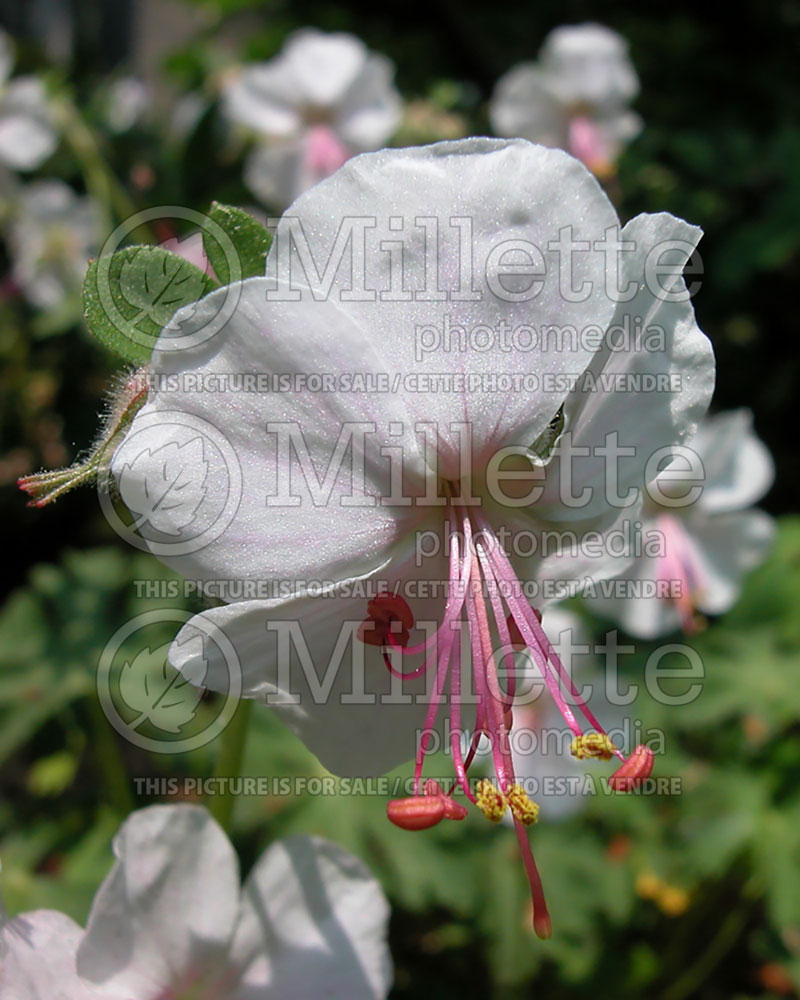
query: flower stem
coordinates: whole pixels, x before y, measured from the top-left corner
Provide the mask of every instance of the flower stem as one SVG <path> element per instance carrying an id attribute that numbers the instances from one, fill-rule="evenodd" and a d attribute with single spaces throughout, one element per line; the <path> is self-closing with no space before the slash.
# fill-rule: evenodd
<path id="1" fill-rule="evenodd" d="M 135 809 L 135 804 L 118 741 L 111 728 L 96 697 L 89 697 L 89 711 L 94 747 L 94 760 L 107 792 L 110 804 L 122 816 L 126 816 Z"/>
<path id="2" fill-rule="evenodd" d="M 226 832 L 230 833 L 235 802 L 235 796 L 231 790 L 231 779 L 240 776 L 246 742 L 247 730 L 252 711 L 252 700 L 243 699 L 239 704 L 233 717 L 220 737 L 219 752 L 212 777 L 228 779 L 220 783 L 221 791 L 216 795 L 209 797 L 208 805 L 209 811 Z"/>

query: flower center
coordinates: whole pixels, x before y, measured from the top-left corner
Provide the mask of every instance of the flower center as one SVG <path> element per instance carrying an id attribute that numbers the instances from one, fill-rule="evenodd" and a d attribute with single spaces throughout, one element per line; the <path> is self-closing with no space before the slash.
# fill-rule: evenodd
<path id="1" fill-rule="evenodd" d="M 459 506 L 457 484 L 447 484 L 448 505 L 445 528 L 450 556 L 448 593 L 441 623 L 429 639 L 413 645 L 409 641 L 414 616 L 403 597 L 383 593 L 368 604 L 368 617 L 358 632 L 362 641 L 381 646 L 386 667 L 395 677 L 410 678 L 433 671 L 432 691 L 416 756 L 413 797 L 388 803 L 388 819 L 406 830 L 426 829 L 445 819 L 463 819 L 467 812 L 450 797 L 457 788 L 491 821 L 498 822 L 507 812 L 511 814 L 532 893 L 534 930 L 542 938 L 550 937 L 550 920 L 526 828 L 537 821 L 539 809 L 516 780 L 509 739 L 513 721 L 512 706 L 516 688 L 515 649 L 528 648 L 552 697 L 573 734 L 572 751 L 578 759 L 619 757 L 623 765 L 611 778 L 611 788 L 630 790 L 651 774 L 653 755 L 649 748 L 639 746 L 627 761 L 609 738 L 581 696 L 541 626 L 541 615 L 528 604 L 520 581 L 488 520 L 476 509 Z M 421 778 L 432 732 L 448 694 L 450 747 L 456 779 L 448 792 Z M 467 624 L 473 682 L 477 705 L 473 736 L 465 758 L 461 744 L 462 627 Z M 484 779 L 472 787 L 467 776 L 483 733 L 490 739 L 496 782 Z M 424 653 L 423 665 L 407 672 L 395 665 L 403 656 Z M 507 682 L 505 692 L 501 686 L 497 660 L 501 660 Z M 584 721 L 579 723 L 572 705 Z"/>

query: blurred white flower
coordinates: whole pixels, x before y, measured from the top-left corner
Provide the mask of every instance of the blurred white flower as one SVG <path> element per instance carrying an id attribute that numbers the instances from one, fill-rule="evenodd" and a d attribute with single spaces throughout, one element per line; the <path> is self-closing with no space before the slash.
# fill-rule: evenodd
<path id="1" fill-rule="evenodd" d="M 391 137 L 401 121 L 401 98 L 393 84 L 394 66 L 384 55 L 371 53 L 359 39 L 346 33 L 326 34 L 310 28 L 293 33 L 278 56 L 265 63 L 246 67 L 224 90 L 224 105 L 229 118 L 255 131 L 263 140 L 249 156 L 245 168 L 245 181 L 255 194 L 269 204 L 285 207 L 304 191 L 332 173 L 355 153 L 379 149 Z"/>
<path id="2" fill-rule="evenodd" d="M 581 160 L 600 177 L 610 173 L 623 146 L 641 130 L 641 120 L 627 106 L 639 91 L 638 78 L 628 56 L 626 42 L 620 35 L 601 25 L 587 24 L 557 28 L 547 36 L 537 62 L 516 65 L 498 81 L 490 106 L 490 121 L 496 135 L 519 136 L 548 146 L 563 148 Z"/>
<path id="3" fill-rule="evenodd" d="M 105 114 L 106 122 L 111 131 L 120 134 L 126 132 L 134 126 L 146 109 L 151 98 L 150 92 L 146 84 L 140 79 L 133 77 L 122 77 L 112 82 L 107 89 L 105 107 Z"/>
<path id="4" fill-rule="evenodd" d="M 88 197 L 76 194 L 69 185 L 57 180 L 33 181 L 23 188 L 16 207 L 16 213 L 9 230 L 9 242 L 13 257 L 12 278 L 32 304 L 43 309 L 51 309 L 59 305 L 67 298 L 79 295 L 88 261 L 95 251 L 98 226 L 96 207 Z"/>
<path id="5" fill-rule="evenodd" d="M 689 633 L 697 628 L 696 610 L 717 616 L 732 607 L 738 596 L 742 576 L 764 560 L 774 536 L 774 522 L 764 511 L 747 509 L 767 492 L 774 480 L 774 465 L 768 450 L 752 431 L 752 415 L 747 409 L 724 412 L 703 421 L 689 446 L 702 461 L 705 476 L 700 497 L 689 506 L 666 506 L 655 502 L 653 486 L 647 491 L 643 517 L 643 536 L 659 531 L 661 554 L 643 554 L 617 579 L 633 593 L 640 593 L 649 585 L 660 583 L 671 590 L 672 596 L 612 597 L 598 596 L 589 602 L 593 609 L 614 619 L 631 634 L 641 638 L 654 638 L 680 627 Z M 661 496 L 669 498 L 671 491 L 669 468 L 654 481 Z M 684 496 L 687 487 L 685 482 L 679 489 Z"/>
<path id="6" fill-rule="evenodd" d="M 20 915 L 4 924 L 1 937 L 0 1000 L 240 1000 L 274 997 L 285 999 L 324 996 L 336 1000 L 373 1000 L 387 996 L 393 976 L 386 940 L 388 905 L 378 884 L 359 861 L 336 846 L 318 838 L 295 837 L 274 843 L 257 861 L 241 890 L 236 855 L 224 832 L 203 808 L 183 804 L 151 806 L 129 815 L 114 841 L 115 863 L 96 894 L 85 931 L 60 911 L 39 910 Z"/>
<path id="7" fill-rule="evenodd" d="M 52 122 L 45 89 L 41 80 L 33 76 L 21 76 L 9 81 L 14 62 L 13 43 L 9 36 L 0 29 L 0 160 L 15 170 L 33 170 L 53 153 L 58 142 Z"/>

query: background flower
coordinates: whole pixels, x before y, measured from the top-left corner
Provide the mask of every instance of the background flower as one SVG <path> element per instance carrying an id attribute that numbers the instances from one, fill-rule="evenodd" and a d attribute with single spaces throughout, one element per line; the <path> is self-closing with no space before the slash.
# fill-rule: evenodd
<path id="1" fill-rule="evenodd" d="M 387 995 L 393 974 L 385 937 L 389 909 L 381 889 L 357 859 L 320 838 L 297 837 L 273 844 L 254 865 L 240 893 L 237 858 L 225 834 L 203 809 L 187 805 L 149 807 L 127 817 L 114 841 L 115 864 L 97 891 L 85 932 L 61 912 L 42 910 L 17 916 L 2 926 L 1 1000 L 108 1000 L 131 997 L 142 1000 L 189 996 L 194 1000 L 251 1000 L 268 996 L 293 997 L 328 996 L 335 1000 L 379 1000 Z"/>
<path id="2" fill-rule="evenodd" d="M 620 623 L 630 634 L 651 639 L 680 627 L 690 632 L 696 627 L 695 610 L 718 616 L 733 606 L 738 596 L 743 575 L 764 561 L 774 536 L 774 521 L 762 511 L 747 509 L 766 494 L 774 480 L 774 464 L 768 451 L 752 430 L 752 415 L 746 409 L 713 415 L 702 424 L 689 446 L 700 457 L 704 471 L 701 496 L 688 506 L 666 506 L 658 503 L 650 490 L 643 515 L 643 533 L 659 531 L 665 555 L 642 555 L 618 578 L 630 584 L 632 596 L 624 599 L 598 596 L 589 600 L 590 607 Z M 659 581 L 673 586 L 675 597 L 635 596 L 636 586 Z M 676 487 L 666 471 L 654 483 L 661 496 L 669 496 Z M 688 487 L 679 483 L 677 487 L 683 497 Z"/>
<path id="3" fill-rule="evenodd" d="M 12 39 L 0 28 L 0 160 L 15 170 L 31 170 L 37 167 L 53 153 L 57 144 L 57 136 L 53 126 L 44 85 L 36 76 L 21 76 L 9 81 L 14 61 Z"/>
<path id="4" fill-rule="evenodd" d="M 30 302 L 41 309 L 54 309 L 67 298 L 78 299 L 89 259 L 95 251 L 98 237 L 98 213 L 90 197 L 76 194 L 67 184 L 57 180 L 32 181 L 22 188 L 16 206 L 15 214 L 9 230 L 9 240 L 14 259 L 11 276 Z"/>
<path id="5" fill-rule="evenodd" d="M 360 40 L 350 34 L 327 34 L 307 28 L 290 36 L 280 54 L 267 63 L 245 67 L 239 76 L 227 85 L 224 95 L 225 109 L 231 119 L 252 129 L 263 139 L 247 159 L 244 176 L 252 191 L 266 203 L 285 207 L 307 188 L 329 175 L 355 153 L 380 148 L 391 136 L 401 121 L 401 100 L 392 83 L 394 68 L 386 57 L 370 52 Z"/>
<path id="6" fill-rule="evenodd" d="M 523 63 L 509 70 L 497 83 L 490 106 L 490 118 L 493 130 L 499 135 L 519 136 L 550 146 L 563 148 L 580 159 L 599 176 L 612 171 L 621 148 L 640 131 L 641 121 L 627 106 L 639 91 L 638 79 L 627 53 L 627 43 L 616 32 L 595 23 L 577 26 L 557 28 L 548 35 L 540 52 L 538 63 Z"/>

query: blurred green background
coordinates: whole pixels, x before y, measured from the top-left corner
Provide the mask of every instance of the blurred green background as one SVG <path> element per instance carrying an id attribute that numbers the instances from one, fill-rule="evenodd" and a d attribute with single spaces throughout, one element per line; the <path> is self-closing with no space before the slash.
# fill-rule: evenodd
<path id="1" fill-rule="evenodd" d="M 247 798 L 237 808 L 235 838 L 246 866 L 267 842 L 289 831 L 318 832 L 356 851 L 380 878 L 393 903 L 391 944 L 396 964 L 395 997 L 598 997 L 718 1000 L 798 996 L 800 970 L 800 520 L 793 516 L 800 477 L 796 460 L 800 257 L 800 2 L 746 2 L 726 7 L 680 2 L 661 8 L 634 3 L 489 3 L 448 0 L 391 0 L 381 5 L 237 0 L 106 4 L 0 3 L 3 24 L 17 35 L 20 68 L 46 71 L 51 88 L 71 95 L 100 136 L 102 153 L 136 207 L 176 203 L 204 211 L 213 198 L 235 204 L 253 203 L 241 180 L 241 152 L 225 141 L 215 102 L 215 81 L 228 64 L 274 55 L 291 29 L 304 25 L 352 31 L 394 60 L 403 97 L 429 101 L 436 121 L 467 134 L 487 131 L 486 102 L 497 77 L 519 60 L 534 58 L 547 32 L 556 25 L 597 19 L 627 37 L 643 89 L 635 105 L 646 126 L 620 162 L 621 216 L 664 209 L 702 226 L 705 280 L 694 307 L 717 352 L 718 380 L 713 410 L 749 406 L 778 467 L 775 486 L 762 505 L 781 520 L 772 559 L 750 577 L 739 605 L 694 640 L 707 668 L 702 697 L 684 709 L 639 700 L 635 715 L 667 732 L 667 750 L 658 771 L 683 778 L 683 795 L 669 798 L 589 798 L 584 811 L 559 823 L 541 822 L 534 838 L 557 932 L 545 946 L 530 932 L 527 891 L 512 834 L 475 819 L 439 828 L 415 840 L 386 824 L 382 796 Z M 13 295 L 0 298 L 0 512 L 5 530 L 4 606 L 0 612 L 0 838 L 4 900 L 9 911 L 54 905 L 81 920 L 110 859 L 109 839 L 126 807 L 114 761 L 134 776 L 210 774 L 215 746 L 172 758 L 147 754 L 117 740 L 97 711 L 93 680 L 101 650 L 120 624 L 159 605 L 199 611 L 199 602 L 138 596 L 133 580 L 172 578 L 155 559 L 126 550 L 105 522 L 92 489 L 70 495 L 42 512 L 27 508 L 14 482 L 21 474 L 70 461 L 91 442 L 109 378 L 119 365 L 88 337 L 74 311 L 48 317 Z M 264 710 L 258 710 L 248 742 L 246 774 L 318 774 L 320 765 Z M 124 136 L 103 135 L 96 97 L 111 74 L 142 74 L 154 88 L 153 112 Z M 167 125 L 170 105 L 185 92 L 198 95 L 199 116 L 188 134 L 177 138 Z M 60 177 L 81 191 L 86 181 L 75 158 L 64 147 L 37 174 Z M 642 644 L 624 664 L 625 677 L 636 678 L 651 647 Z M 69 45 L 51 28 L 57 7 L 70 27 Z"/>

